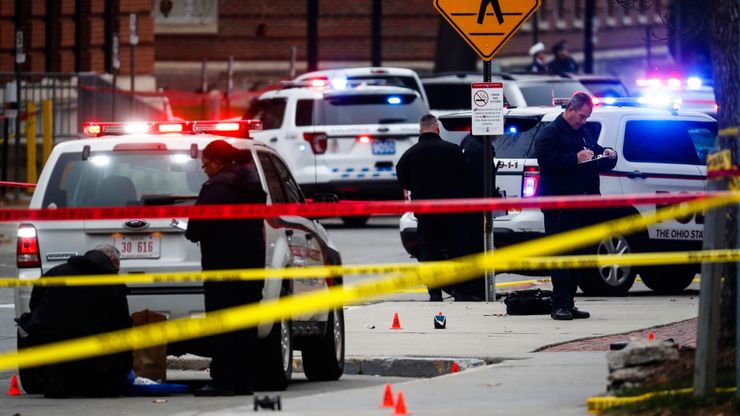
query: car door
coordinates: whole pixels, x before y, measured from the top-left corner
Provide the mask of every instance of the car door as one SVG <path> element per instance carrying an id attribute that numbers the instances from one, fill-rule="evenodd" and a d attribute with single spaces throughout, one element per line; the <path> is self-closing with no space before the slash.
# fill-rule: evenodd
<path id="1" fill-rule="evenodd" d="M 717 131 L 716 122 L 705 119 L 686 117 L 654 117 L 624 116 L 620 127 L 621 151 L 619 162 L 613 173 L 619 175 L 624 194 L 660 194 L 691 193 L 705 190 L 706 154 L 712 146 Z M 649 227 L 648 232 L 650 238 L 667 241 L 698 242 L 702 240 L 703 216 L 699 214 L 690 217 L 667 220 Z M 659 207 L 649 207 L 643 206 L 638 208 L 642 211 L 652 210 Z"/>

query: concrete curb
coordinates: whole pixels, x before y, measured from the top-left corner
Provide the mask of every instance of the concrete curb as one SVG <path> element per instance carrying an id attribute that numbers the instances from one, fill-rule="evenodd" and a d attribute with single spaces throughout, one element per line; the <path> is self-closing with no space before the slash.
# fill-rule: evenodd
<path id="1" fill-rule="evenodd" d="M 453 363 L 457 363 L 461 371 L 486 365 L 500 363 L 501 359 L 456 358 L 440 357 L 346 357 L 344 374 L 363 375 L 372 375 L 392 377 L 402 377 L 429 378 L 451 373 Z M 203 371 L 209 368 L 210 358 L 191 355 L 185 355 L 178 357 L 168 356 L 167 370 L 190 370 Z M 297 372 L 303 372 L 302 358 L 296 357 L 293 361 L 293 370 Z"/>

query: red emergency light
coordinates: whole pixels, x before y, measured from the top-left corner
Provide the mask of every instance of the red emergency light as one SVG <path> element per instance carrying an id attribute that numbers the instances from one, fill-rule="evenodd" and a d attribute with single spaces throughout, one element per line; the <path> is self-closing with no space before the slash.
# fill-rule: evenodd
<path id="1" fill-rule="evenodd" d="M 97 137 L 112 135 L 147 134 L 171 134 L 175 133 L 184 134 L 210 134 L 238 138 L 249 138 L 249 132 L 262 130 L 262 122 L 258 120 L 237 120 L 233 121 L 192 121 L 170 122 L 83 122 L 83 132 L 86 136 Z"/>

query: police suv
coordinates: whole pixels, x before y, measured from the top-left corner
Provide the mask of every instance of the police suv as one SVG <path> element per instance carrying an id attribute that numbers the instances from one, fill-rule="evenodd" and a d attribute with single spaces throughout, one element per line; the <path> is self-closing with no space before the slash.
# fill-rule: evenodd
<path id="1" fill-rule="evenodd" d="M 85 123 L 84 130 L 91 138 L 62 142 L 55 147 L 41 174 L 29 208 L 116 207 L 158 205 L 192 205 L 207 178 L 201 168 L 201 150 L 213 140 L 225 139 L 236 147 L 249 150 L 267 196 L 267 203 L 304 203 L 304 197 L 284 160 L 272 148 L 249 138 L 249 132 L 259 130 L 260 121 L 229 122 Z M 53 267 L 102 243 L 113 243 L 121 252 L 121 275 L 201 270 L 199 247 L 184 237 L 188 218 L 127 218 L 26 222 L 19 225 L 17 241 L 18 279 L 34 280 Z M 285 389 L 291 378 L 293 349 L 301 349 L 306 377 L 313 380 L 334 380 L 342 376 L 344 363 L 344 324 L 342 308 L 299 315 L 277 322 L 262 322 L 259 327 L 258 381 L 264 389 Z M 266 243 L 265 268 L 299 267 L 341 263 L 340 255 L 325 229 L 316 221 L 296 216 L 283 216 L 264 220 Z M 128 300 L 131 313 L 147 309 L 166 315 L 168 319 L 185 318 L 197 319 L 204 316 L 203 285 L 187 282 L 178 284 L 128 285 Z M 342 280 L 318 277 L 298 280 L 266 280 L 262 298 L 267 302 L 282 296 L 329 288 Z M 196 340 L 168 345 L 168 354 L 196 353 L 208 356 L 207 343 Z M 29 310 L 30 286 L 15 289 L 15 309 L 17 317 Z M 21 370 L 22 385 L 30 394 L 38 389 L 38 382 L 31 370 Z M 23 339 L 19 337 L 19 346 L 23 347 Z"/>
<path id="2" fill-rule="evenodd" d="M 262 120 L 263 130 L 253 134 L 254 138 L 276 149 L 285 160 L 305 195 L 311 198 L 321 194 L 336 194 L 340 199 L 365 200 L 402 199 L 403 194 L 396 177 L 395 166 L 401 155 L 418 140 L 420 117 L 428 111 L 426 104 L 417 91 L 405 88 L 371 85 L 366 84 L 370 80 L 363 80 L 358 84 L 344 84 L 344 88 L 338 89 L 328 86 L 325 81 L 317 83 L 303 81 L 290 83 L 283 89 L 266 92 L 251 106 L 243 118 Z M 344 222 L 349 225 L 364 225 L 368 217 L 344 217 Z"/>
<path id="3" fill-rule="evenodd" d="M 614 170 L 601 173 L 601 194 L 606 195 L 683 193 L 705 191 L 707 154 L 715 145 L 718 124 L 712 117 L 699 113 L 637 107 L 609 100 L 613 105 L 596 106 L 585 127 L 601 146 L 614 148 L 620 157 Z M 534 143 L 539 132 L 563 112 L 562 108 L 529 108 L 507 110 L 505 116 L 504 135 L 494 137 L 496 176 L 496 185 L 508 197 L 534 197 L 538 195 L 539 172 Z M 641 251 L 695 250 L 701 247 L 703 224 L 703 215 L 695 215 L 654 224 L 644 231 L 629 236 L 615 235 L 600 242 L 594 249 L 598 254 L 619 254 Z M 579 285 L 586 294 L 623 295 L 630 289 L 638 272 L 648 288 L 660 292 L 673 292 L 682 290 L 690 284 L 698 270 L 697 266 L 633 267 L 617 265 L 599 268 L 591 279 L 586 279 Z M 494 242 L 497 248 L 545 236 L 543 217 L 540 209 L 526 209 L 519 211 L 511 211 L 494 219 Z M 412 214 L 408 213 L 401 218 L 400 228 L 402 241 L 410 255 L 416 255 L 418 243 L 415 232 L 416 222 Z M 642 205 L 612 210 L 613 217 L 650 212 L 660 207 Z M 455 119 L 454 123 L 446 123 L 458 127 L 470 122 L 470 112 L 449 116 Z"/>

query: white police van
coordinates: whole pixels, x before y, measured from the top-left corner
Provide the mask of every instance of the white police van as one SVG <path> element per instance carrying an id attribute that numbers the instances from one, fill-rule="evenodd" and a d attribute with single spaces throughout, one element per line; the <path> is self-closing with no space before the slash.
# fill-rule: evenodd
<path id="1" fill-rule="evenodd" d="M 601 173 L 601 195 L 656 194 L 705 191 L 706 177 L 706 155 L 715 145 L 717 126 L 715 119 L 701 113 L 626 106 L 596 106 L 586 127 L 601 146 L 614 148 L 620 157 L 613 171 Z M 505 115 L 504 135 L 495 137 L 494 144 L 496 155 L 496 185 L 509 197 L 533 197 L 538 195 L 539 172 L 534 143 L 539 131 L 563 112 L 562 108 L 528 108 L 508 110 Z M 636 251 L 660 251 L 698 249 L 702 246 L 703 215 L 696 215 L 691 217 L 665 221 L 651 226 L 644 231 L 628 236 L 615 235 L 600 242 L 595 249 L 599 254 L 621 254 Z M 595 272 L 593 278 L 584 280 L 579 287 L 587 294 L 622 295 L 630 289 L 638 272 L 647 287 L 659 292 L 673 292 L 682 290 L 691 283 L 699 268 L 691 266 L 645 267 L 638 269 L 627 266 L 614 266 L 604 267 Z M 545 236 L 543 217 L 540 209 L 526 209 L 519 211 L 511 211 L 494 219 L 494 242 L 497 248 Z M 418 243 L 415 233 L 416 224 L 412 214 L 408 213 L 401 218 L 400 228 L 402 241 L 410 254 L 415 255 Z M 611 210 L 613 217 L 650 212 L 660 207 L 644 205 Z M 470 112 L 450 116 L 456 119 L 453 125 L 460 126 L 470 122 Z"/>
<path id="2" fill-rule="evenodd" d="M 207 178 L 201 167 L 201 150 L 213 140 L 225 139 L 236 147 L 249 150 L 270 204 L 304 202 L 304 198 L 287 165 L 273 149 L 249 138 L 249 133 L 259 129 L 261 123 L 253 121 L 222 122 L 87 123 L 84 128 L 93 137 L 63 142 L 55 146 L 41 174 L 29 208 L 116 207 L 156 205 L 192 205 Z M 121 275 L 200 270 L 200 249 L 184 237 L 187 218 L 128 218 L 120 220 L 76 220 L 25 222 L 19 225 L 17 241 L 17 267 L 19 279 L 34 280 L 53 267 L 102 243 L 114 244 L 121 252 Z M 342 308 L 305 314 L 278 322 L 264 322 L 259 325 L 258 381 L 264 389 L 285 389 L 291 378 L 293 349 L 301 349 L 306 377 L 315 380 L 337 379 L 343 374 L 344 356 L 344 322 Z M 264 220 L 266 243 L 265 268 L 297 267 L 341 263 L 340 255 L 325 229 L 316 221 L 297 216 L 283 216 Z M 128 300 L 131 313 L 147 309 L 175 318 L 199 318 L 204 315 L 203 284 L 189 282 L 176 284 L 128 285 Z M 326 289 L 342 280 L 317 277 L 312 279 L 284 280 L 266 280 L 262 298 L 267 302 L 282 296 Z M 208 356 L 207 343 L 196 341 L 168 345 L 168 354 L 195 353 Z M 30 286 L 15 289 L 15 312 L 18 317 L 29 310 Z M 32 371 L 21 370 L 22 386 L 30 393 L 38 389 Z"/>
<path id="3" fill-rule="evenodd" d="M 417 91 L 405 88 L 359 84 L 341 89 L 329 88 L 325 83 L 312 87 L 311 80 L 289 83 L 286 88 L 263 93 L 249 108 L 243 118 L 262 120 L 263 130 L 253 134 L 254 138 L 276 149 L 286 161 L 305 195 L 310 198 L 332 193 L 345 200 L 378 200 L 401 199 L 403 194 L 396 177 L 395 166 L 401 155 L 417 141 L 419 133 L 419 120 L 429 109 Z M 344 217 L 346 225 L 364 225 L 368 217 Z"/>

